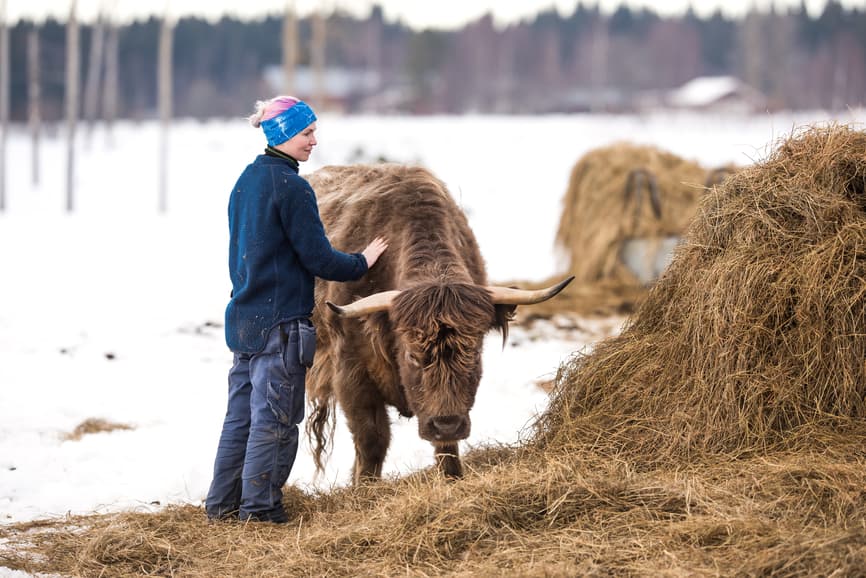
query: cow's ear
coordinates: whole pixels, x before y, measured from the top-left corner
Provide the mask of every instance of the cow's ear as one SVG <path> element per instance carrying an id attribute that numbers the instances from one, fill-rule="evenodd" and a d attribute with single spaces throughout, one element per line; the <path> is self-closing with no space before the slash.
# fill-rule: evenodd
<path id="1" fill-rule="evenodd" d="M 515 315 L 517 305 L 510 305 L 496 304 L 495 309 L 494 320 L 492 329 L 496 329 L 502 334 L 503 340 L 503 349 L 506 343 L 508 334 L 508 323 L 513 320 Z"/>

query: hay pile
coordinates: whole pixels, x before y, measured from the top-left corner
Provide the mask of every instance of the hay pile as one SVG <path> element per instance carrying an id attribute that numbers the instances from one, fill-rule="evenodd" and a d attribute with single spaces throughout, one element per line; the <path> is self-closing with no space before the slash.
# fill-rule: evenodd
<path id="1" fill-rule="evenodd" d="M 557 249 L 567 258 L 569 272 L 576 276 L 575 285 L 611 280 L 621 283 L 638 284 L 638 279 L 621 263 L 620 252 L 623 241 L 633 238 L 661 238 L 681 235 L 686 229 L 694 214 L 699 199 L 705 192 L 705 184 L 710 177 L 706 169 L 695 163 L 654 147 L 623 142 L 590 151 L 574 165 L 563 203 L 563 208 L 556 238 Z"/>
<path id="2" fill-rule="evenodd" d="M 798 428 L 866 419 L 866 139 L 865 133 L 846 126 L 808 128 L 781 144 L 768 160 L 730 177 L 703 199 L 697 216 L 665 275 L 659 280 L 622 334 L 600 345 L 592 356 L 576 360 L 565 371 L 557 397 L 540 425 L 545 444 L 565 444 L 582 427 L 622 439 L 622 445 L 644 455 L 685 457 L 701 451 L 753 451 L 775 444 Z"/>
<path id="3" fill-rule="evenodd" d="M 672 265 L 623 332 L 561 368 L 554 400 L 536 425 L 534 437 L 518 447 L 477 450 L 466 455 L 466 478 L 450 484 L 433 472 L 320 494 L 287 491 L 286 508 L 295 515 L 287 527 L 205 522 L 202 507 L 173 507 L 157 514 L 115 514 L 0 527 L 0 566 L 78 576 L 527 576 L 575 576 L 862 575 L 866 564 L 866 422 L 864 412 L 866 325 L 866 134 L 846 127 L 811 128 L 783 143 L 769 160 L 730 179 L 703 200 L 698 215 Z"/>

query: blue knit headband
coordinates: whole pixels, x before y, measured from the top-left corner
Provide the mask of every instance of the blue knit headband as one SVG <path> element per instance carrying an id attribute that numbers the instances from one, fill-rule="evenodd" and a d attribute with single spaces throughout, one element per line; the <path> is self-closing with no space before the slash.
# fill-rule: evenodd
<path id="1" fill-rule="evenodd" d="M 318 119 L 312 109 L 303 101 L 299 101 L 278 115 L 270 119 L 261 122 L 261 126 L 265 134 L 269 145 L 275 146 L 288 140 L 305 129 L 305 128 Z"/>

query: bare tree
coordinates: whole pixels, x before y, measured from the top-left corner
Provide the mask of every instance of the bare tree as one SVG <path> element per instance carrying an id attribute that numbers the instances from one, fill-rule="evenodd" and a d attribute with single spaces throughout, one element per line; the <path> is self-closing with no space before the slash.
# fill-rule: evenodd
<path id="1" fill-rule="evenodd" d="M 295 68 L 297 63 L 298 45 L 298 26 L 297 17 L 294 0 L 289 0 L 286 5 L 283 23 L 282 54 L 282 61 L 284 80 L 284 86 L 285 94 L 295 94 Z"/>
<path id="2" fill-rule="evenodd" d="M 89 145 L 98 110 L 99 96 L 99 90 L 101 82 L 104 54 L 104 44 L 105 30 L 102 11 L 100 10 L 92 32 L 86 82 L 84 96 L 84 115 L 87 125 L 87 140 Z"/>
<path id="3" fill-rule="evenodd" d="M 757 9 L 753 6 L 743 20 L 738 29 L 738 52 L 740 59 L 740 66 L 742 77 L 747 84 L 761 91 L 766 91 L 765 74 L 765 58 L 766 52 L 765 45 L 766 37 L 765 22 L 767 18 L 757 11 Z"/>
<path id="4" fill-rule="evenodd" d="M 383 68 L 383 25 L 381 17 L 381 12 L 373 12 L 365 23 L 365 32 L 363 38 L 363 48 L 366 56 L 364 60 L 366 69 L 378 72 L 377 84 L 381 82 L 381 76 Z M 378 91 L 380 87 L 376 85 L 375 90 Z"/>
<path id="5" fill-rule="evenodd" d="M 312 29 L 311 66 L 313 71 L 314 83 L 313 89 L 316 106 L 323 110 L 326 108 L 326 96 L 325 79 L 326 57 L 327 33 L 325 16 L 322 13 L 324 9 L 320 8 L 313 14 Z"/>
<path id="6" fill-rule="evenodd" d="M 797 19 L 793 14 L 777 13 L 773 10 L 772 15 L 772 20 L 766 28 L 765 33 L 768 37 L 766 45 L 766 60 L 773 65 L 767 67 L 767 95 L 771 100 L 770 104 L 774 108 L 788 108 L 792 105 L 790 96 L 797 92 L 794 83 L 798 76 L 794 62 L 798 55 L 797 39 Z"/>
<path id="7" fill-rule="evenodd" d="M 106 135 L 109 145 L 113 144 L 113 127 L 117 116 L 118 94 L 118 67 L 119 33 L 117 24 L 114 17 L 115 5 L 111 5 L 107 17 L 107 24 L 105 54 L 105 70 L 103 102 L 103 117 L 105 124 Z"/>
<path id="8" fill-rule="evenodd" d="M 169 132 L 172 114 L 172 52 L 174 24 L 167 9 L 161 25 L 158 52 L 158 102 L 160 122 L 159 163 L 159 212 L 164 214 L 167 210 L 168 161 Z"/>
<path id="9" fill-rule="evenodd" d="M 76 12 L 77 0 L 71 0 L 70 11 L 67 26 L 66 51 L 66 78 L 65 97 L 67 129 L 67 150 L 66 209 L 68 213 L 74 211 L 74 192 L 75 136 L 77 120 L 79 84 L 78 80 L 79 72 L 79 31 Z"/>
<path id="10" fill-rule="evenodd" d="M 6 211 L 6 182 L 7 178 L 6 163 L 6 149 L 9 127 L 9 101 L 10 97 L 9 86 L 10 69 L 9 46 L 9 35 L 7 21 L 6 0 L 0 0 L 0 130 L 2 134 L 0 138 L 0 211 Z"/>
<path id="11" fill-rule="evenodd" d="M 32 146 L 32 182 L 34 186 L 38 186 L 40 175 L 39 150 L 41 127 L 40 93 L 41 89 L 39 61 L 40 57 L 39 40 L 39 28 L 35 23 L 28 33 L 28 46 L 27 50 L 28 68 L 28 122 L 30 130 Z"/>
<path id="12" fill-rule="evenodd" d="M 0 212 L 6 211 L 6 143 L 9 132 L 9 28 L 6 22 L 6 0 L 0 0 L 0 131 L 3 131 L 0 135 Z"/>
<path id="13" fill-rule="evenodd" d="M 604 107 L 603 91 L 607 88 L 609 40 L 609 23 L 607 18 L 603 17 L 595 21 L 592 32 L 593 36 L 592 41 L 590 83 L 593 92 L 591 108 L 593 112 L 600 112 Z"/>

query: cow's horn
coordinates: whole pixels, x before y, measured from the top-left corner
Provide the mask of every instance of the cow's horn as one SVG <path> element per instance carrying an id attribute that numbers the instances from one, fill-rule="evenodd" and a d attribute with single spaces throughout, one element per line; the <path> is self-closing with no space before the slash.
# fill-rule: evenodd
<path id="1" fill-rule="evenodd" d="M 492 295 L 494 304 L 509 305 L 527 305 L 539 303 L 547 300 L 553 297 L 563 290 L 575 277 L 571 276 L 555 285 L 547 288 L 536 290 L 524 290 L 498 286 L 488 286 L 487 289 Z"/>
<path id="2" fill-rule="evenodd" d="M 340 316 L 349 318 L 362 316 L 389 309 L 393 300 L 400 292 L 399 290 L 390 290 L 392 291 L 379 292 L 357 300 L 345 306 L 339 306 L 329 301 L 325 301 L 329 308 Z"/>

